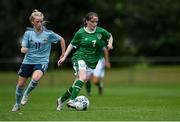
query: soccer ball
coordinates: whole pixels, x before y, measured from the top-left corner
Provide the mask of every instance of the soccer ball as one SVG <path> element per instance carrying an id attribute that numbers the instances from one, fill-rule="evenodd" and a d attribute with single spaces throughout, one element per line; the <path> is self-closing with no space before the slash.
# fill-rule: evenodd
<path id="1" fill-rule="evenodd" d="M 90 103 L 87 97 L 85 96 L 78 96 L 78 98 L 77 96 L 75 100 L 76 102 L 75 101 L 76 110 L 87 110 L 89 107 Z"/>

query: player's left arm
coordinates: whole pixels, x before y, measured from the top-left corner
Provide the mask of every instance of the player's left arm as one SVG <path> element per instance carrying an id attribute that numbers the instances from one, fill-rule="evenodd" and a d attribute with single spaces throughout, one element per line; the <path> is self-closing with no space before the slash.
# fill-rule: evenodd
<path id="1" fill-rule="evenodd" d="M 103 49 L 105 61 L 105 66 L 108 68 L 112 67 L 111 66 L 109 58 L 109 52 L 107 48 L 105 46 Z"/>
<path id="2" fill-rule="evenodd" d="M 64 38 L 59 35 L 58 34 L 54 32 L 49 30 L 49 32 L 48 30 L 49 34 L 47 38 L 49 42 L 50 40 L 50 43 L 55 43 L 60 42 L 61 52 L 61 56 L 59 57 L 63 57 L 65 52 L 65 49 L 66 47 Z"/>
<path id="3" fill-rule="evenodd" d="M 105 29 L 103 29 L 102 34 L 105 41 L 108 41 L 104 43 L 108 44 L 107 45 L 108 50 L 114 49 L 113 48 L 113 38 L 112 34 Z"/>
<path id="4" fill-rule="evenodd" d="M 111 34 L 108 40 L 107 39 L 108 43 L 107 47 L 109 50 L 113 49 L 113 38 Z"/>

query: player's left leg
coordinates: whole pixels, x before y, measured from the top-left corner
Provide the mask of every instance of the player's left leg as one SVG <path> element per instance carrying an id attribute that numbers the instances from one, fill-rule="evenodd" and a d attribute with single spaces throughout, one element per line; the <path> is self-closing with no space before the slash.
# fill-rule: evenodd
<path id="1" fill-rule="evenodd" d="M 99 95 L 102 95 L 103 93 L 103 82 L 100 77 L 94 76 L 92 78 L 92 82 L 98 87 L 98 91 Z"/>
<path id="2" fill-rule="evenodd" d="M 38 84 L 38 82 L 43 75 L 43 72 L 41 70 L 37 70 L 33 72 L 32 78 L 30 82 L 23 95 L 23 97 L 21 101 L 21 104 L 24 105 L 28 102 L 28 97 L 30 93 L 34 88 L 35 90 L 35 88 Z"/>
<path id="3" fill-rule="evenodd" d="M 38 81 L 37 81 L 32 78 L 29 84 L 24 93 L 21 101 L 21 105 L 25 105 L 28 101 L 28 97 L 30 93 L 33 89 L 36 89 L 34 88 L 38 85 Z"/>
<path id="4" fill-rule="evenodd" d="M 103 58 L 99 60 L 97 65 L 96 66 L 96 67 L 93 73 L 92 82 L 98 87 L 98 91 L 101 96 L 103 92 L 103 83 L 102 78 L 104 77 L 105 67 L 105 62 L 104 58 Z"/>
<path id="5" fill-rule="evenodd" d="M 43 75 L 46 71 L 48 66 L 47 64 L 36 64 L 33 69 L 34 71 L 33 72 L 31 81 L 30 81 L 28 86 L 25 91 L 23 95 L 23 97 L 21 101 L 21 104 L 24 105 L 27 103 L 30 92 L 34 89 L 35 89 L 38 84 L 39 80 L 41 79 Z"/>
<path id="6" fill-rule="evenodd" d="M 102 95 L 103 93 L 103 81 L 101 80 L 99 80 L 97 84 L 96 84 L 98 88 L 99 95 Z"/>

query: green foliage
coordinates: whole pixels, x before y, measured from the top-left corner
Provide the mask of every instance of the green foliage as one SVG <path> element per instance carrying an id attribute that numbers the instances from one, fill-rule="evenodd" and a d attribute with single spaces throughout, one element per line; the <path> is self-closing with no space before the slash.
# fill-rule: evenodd
<path id="1" fill-rule="evenodd" d="M 160 0 L 155 0 L 151 1 L 145 0 L 144 1 L 140 0 L 127 0 L 126 3 L 124 14 L 125 14 L 124 23 L 127 31 L 127 35 L 130 39 L 130 40 L 133 44 L 138 50 L 137 55 L 154 56 L 179 56 L 178 52 L 180 51 L 176 45 L 178 42 L 179 36 L 179 26 L 180 28 L 179 18 L 178 14 L 180 9 L 179 10 L 180 1 L 176 0 L 172 1 L 173 0 L 164 0 L 163 2 Z M 174 46 L 175 50 L 171 50 Z"/>
<path id="2" fill-rule="evenodd" d="M 33 0 L 27 1 L 21 0 L 17 0 L 13 1 L 9 0 L 0 0 L 0 17 L 2 18 L 0 21 L 0 29 L 1 27 L 0 36 L 1 37 L 0 44 L 0 58 L 16 57 L 20 56 L 19 45 L 20 40 L 27 26 L 31 26 L 28 19 L 29 16 L 34 9 L 37 9 L 41 11 L 45 14 L 45 19 L 48 21 L 47 26 L 48 28 L 53 30 L 63 36 L 68 44 L 77 30 L 82 24 L 82 19 L 85 14 L 91 11 L 94 11 L 98 13 L 100 17 L 99 26 L 103 27 L 112 33 L 114 38 L 114 49 L 111 54 L 113 56 L 125 56 L 129 55 L 138 56 L 136 55 L 145 56 L 179 56 L 180 47 L 179 43 L 180 35 L 179 37 L 180 27 L 179 17 L 180 5 L 180 1 L 178 0 L 135 0 L 115 0 L 111 1 L 107 0 L 85 0 L 87 1 L 79 0 L 76 1 L 72 0 L 49 0 L 51 1 Z M 52 50 L 56 51 L 57 47 Z"/>

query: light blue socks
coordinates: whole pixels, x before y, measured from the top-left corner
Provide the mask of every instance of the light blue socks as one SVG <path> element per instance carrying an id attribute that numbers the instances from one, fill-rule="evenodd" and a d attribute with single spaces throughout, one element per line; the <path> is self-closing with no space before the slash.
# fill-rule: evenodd
<path id="1" fill-rule="evenodd" d="M 33 89 L 37 86 L 38 82 L 32 79 L 30 82 L 23 95 L 28 96 Z"/>

